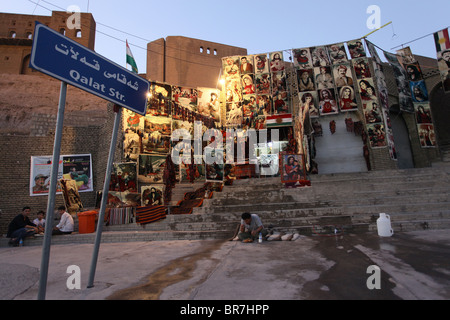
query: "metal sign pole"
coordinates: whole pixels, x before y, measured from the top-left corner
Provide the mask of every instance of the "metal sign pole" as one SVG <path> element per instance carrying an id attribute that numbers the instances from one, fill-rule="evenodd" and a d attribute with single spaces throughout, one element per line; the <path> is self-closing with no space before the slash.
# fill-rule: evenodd
<path id="1" fill-rule="evenodd" d="M 54 212 L 59 163 L 60 157 L 61 142 L 63 127 L 63 123 L 65 106 L 67 89 L 67 83 L 63 81 L 61 85 L 56 128 L 54 144 L 53 155 L 51 170 L 50 186 L 48 195 L 47 212 L 47 220 L 43 242 L 43 246 L 41 262 L 39 286 L 38 296 L 38 300 L 45 300 L 47 281 L 48 271 L 50 251 L 52 231 L 53 226 L 52 224 Z"/>
<path id="2" fill-rule="evenodd" d="M 99 215 L 98 218 L 97 228 L 93 253 L 91 263 L 90 273 L 87 288 L 91 288 L 94 287 L 94 280 L 101 238 L 103 224 L 108 195 L 109 188 L 114 157 L 115 150 L 120 123 L 122 111 L 122 107 L 115 105 L 114 107 L 115 115 L 115 119 L 113 131 L 111 141 L 108 160 L 104 183 Z"/>

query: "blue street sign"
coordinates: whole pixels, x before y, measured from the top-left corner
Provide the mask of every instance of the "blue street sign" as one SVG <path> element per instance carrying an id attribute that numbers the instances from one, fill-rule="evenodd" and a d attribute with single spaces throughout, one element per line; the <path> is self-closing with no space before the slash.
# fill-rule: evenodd
<path id="1" fill-rule="evenodd" d="M 33 39 L 33 44 L 30 62 L 30 67 L 48 75 L 114 103 L 142 115 L 146 115 L 147 95 L 149 91 L 149 81 L 126 69 L 48 27 L 36 21 Z"/>

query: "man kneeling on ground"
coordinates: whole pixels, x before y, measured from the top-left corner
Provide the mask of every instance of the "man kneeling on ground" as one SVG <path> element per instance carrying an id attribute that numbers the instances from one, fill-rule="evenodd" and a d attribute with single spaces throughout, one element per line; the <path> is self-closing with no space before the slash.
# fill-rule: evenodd
<path id="1" fill-rule="evenodd" d="M 243 213 L 241 217 L 241 221 L 240 232 L 238 236 L 241 241 L 245 241 L 254 240 L 258 239 L 260 232 L 263 238 L 269 233 L 265 230 L 262 222 L 259 216 L 255 214 Z"/>

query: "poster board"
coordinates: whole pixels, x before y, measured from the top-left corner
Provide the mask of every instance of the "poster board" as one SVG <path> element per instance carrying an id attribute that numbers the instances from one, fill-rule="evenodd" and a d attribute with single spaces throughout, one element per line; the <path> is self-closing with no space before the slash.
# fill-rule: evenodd
<path id="1" fill-rule="evenodd" d="M 304 157 L 302 154 L 280 154 L 280 161 L 281 183 L 298 183 L 303 184 L 307 179 Z"/>
<path id="2" fill-rule="evenodd" d="M 91 154 L 81 154 L 77 155 L 61 155 L 59 161 L 58 173 L 57 180 L 65 179 L 66 180 L 75 180 L 79 192 L 89 192 L 94 191 L 93 187 L 92 159 Z M 30 196 L 35 196 L 48 195 L 49 191 L 52 162 L 52 156 L 31 156 L 30 173 L 30 181 L 29 190 Z M 62 191 L 61 187 L 58 182 L 57 191 L 60 195 Z"/>

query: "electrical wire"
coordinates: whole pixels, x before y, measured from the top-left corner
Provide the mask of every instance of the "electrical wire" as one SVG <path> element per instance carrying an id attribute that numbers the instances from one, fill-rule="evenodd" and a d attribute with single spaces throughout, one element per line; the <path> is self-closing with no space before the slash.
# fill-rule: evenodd
<path id="1" fill-rule="evenodd" d="M 219 66 L 205 63 L 196 62 L 178 57 L 167 55 L 163 51 L 163 53 L 146 48 L 131 42 L 129 42 L 129 45 L 148 52 L 166 57 L 166 59 L 172 59 L 183 62 L 215 68 Z M 144 41 L 151 43 L 154 45 L 164 46 L 157 43 L 155 43 L 148 39 L 142 37 L 119 29 L 99 22 L 95 22 L 97 24 L 115 31 L 120 32 L 128 36 Z M 38 6 L 51 12 L 54 11 L 40 4 L 41 1 L 55 7 L 63 11 L 67 10 L 48 1 L 44 0 L 38 0 L 37 2 L 32 0 L 27 0 L 35 5 L 34 12 Z M 121 42 L 126 44 L 126 40 L 124 40 L 90 26 L 81 24 L 86 28 L 93 29 L 100 34 Z M 198 55 L 200 57 L 205 57 L 205 55 L 200 53 L 193 52 L 193 51 L 180 48 L 171 47 L 166 45 L 165 47 L 174 50 L 187 52 L 190 54 Z M 435 33 L 431 33 L 426 35 L 395 47 L 390 49 L 392 50 L 422 39 L 429 36 Z M 289 60 L 292 61 L 292 49 L 285 49 L 281 50 L 276 50 L 289 53 Z M 386 53 L 386 51 L 374 44 L 373 45 L 377 48 Z M 434 68 L 425 66 L 421 69 L 432 69 Z M 328 46 L 332 44 L 322 45 L 320 46 Z M 398 54 L 394 54 L 398 56 Z"/>
<path id="2" fill-rule="evenodd" d="M 200 65 L 215 68 L 219 66 L 205 63 L 196 62 L 173 56 L 167 55 L 163 53 L 145 48 L 132 42 L 128 42 L 129 45 L 158 55 L 165 55 L 166 59 L 168 58 L 192 64 Z M 112 35 L 94 28 L 85 24 L 80 24 L 83 26 L 113 39 L 126 44 L 126 40 L 124 40 Z M 97 22 L 95 23 L 112 29 L 113 30 L 124 33 L 124 34 L 146 41 L 153 42 L 149 40 L 115 28 L 101 23 Z M 38 2 L 33 1 L 29 0 L 28 1 L 40 7 L 56 14 L 62 17 L 66 17 L 65 15 L 55 12 L 51 9 L 42 5 Z M 200 53 L 196 53 L 189 50 L 167 46 L 165 48 L 170 48 L 178 51 L 182 51 L 189 52 L 189 54 L 194 54 L 202 57 L 206 57 Z M 44 0 L 41 1 L 49 4 L 61 10 L 65 11 L 65 9 Z M 156 43 L 152 43 L 155 45 L 161 45 Z"/>
<path id="3" fill-rule="evenodd" d="M 427 37 L 435 34 L 437 32 L 433 32 L 418 38 L 402 44 L 392 48 L 390 49 L 393 50 L 397 48 L 402 47 L 405 45 L 415 42 Z M 444 30 L 450 28 L 450 26 L 445 27 L 447 28 L 441 29 Z"/>

